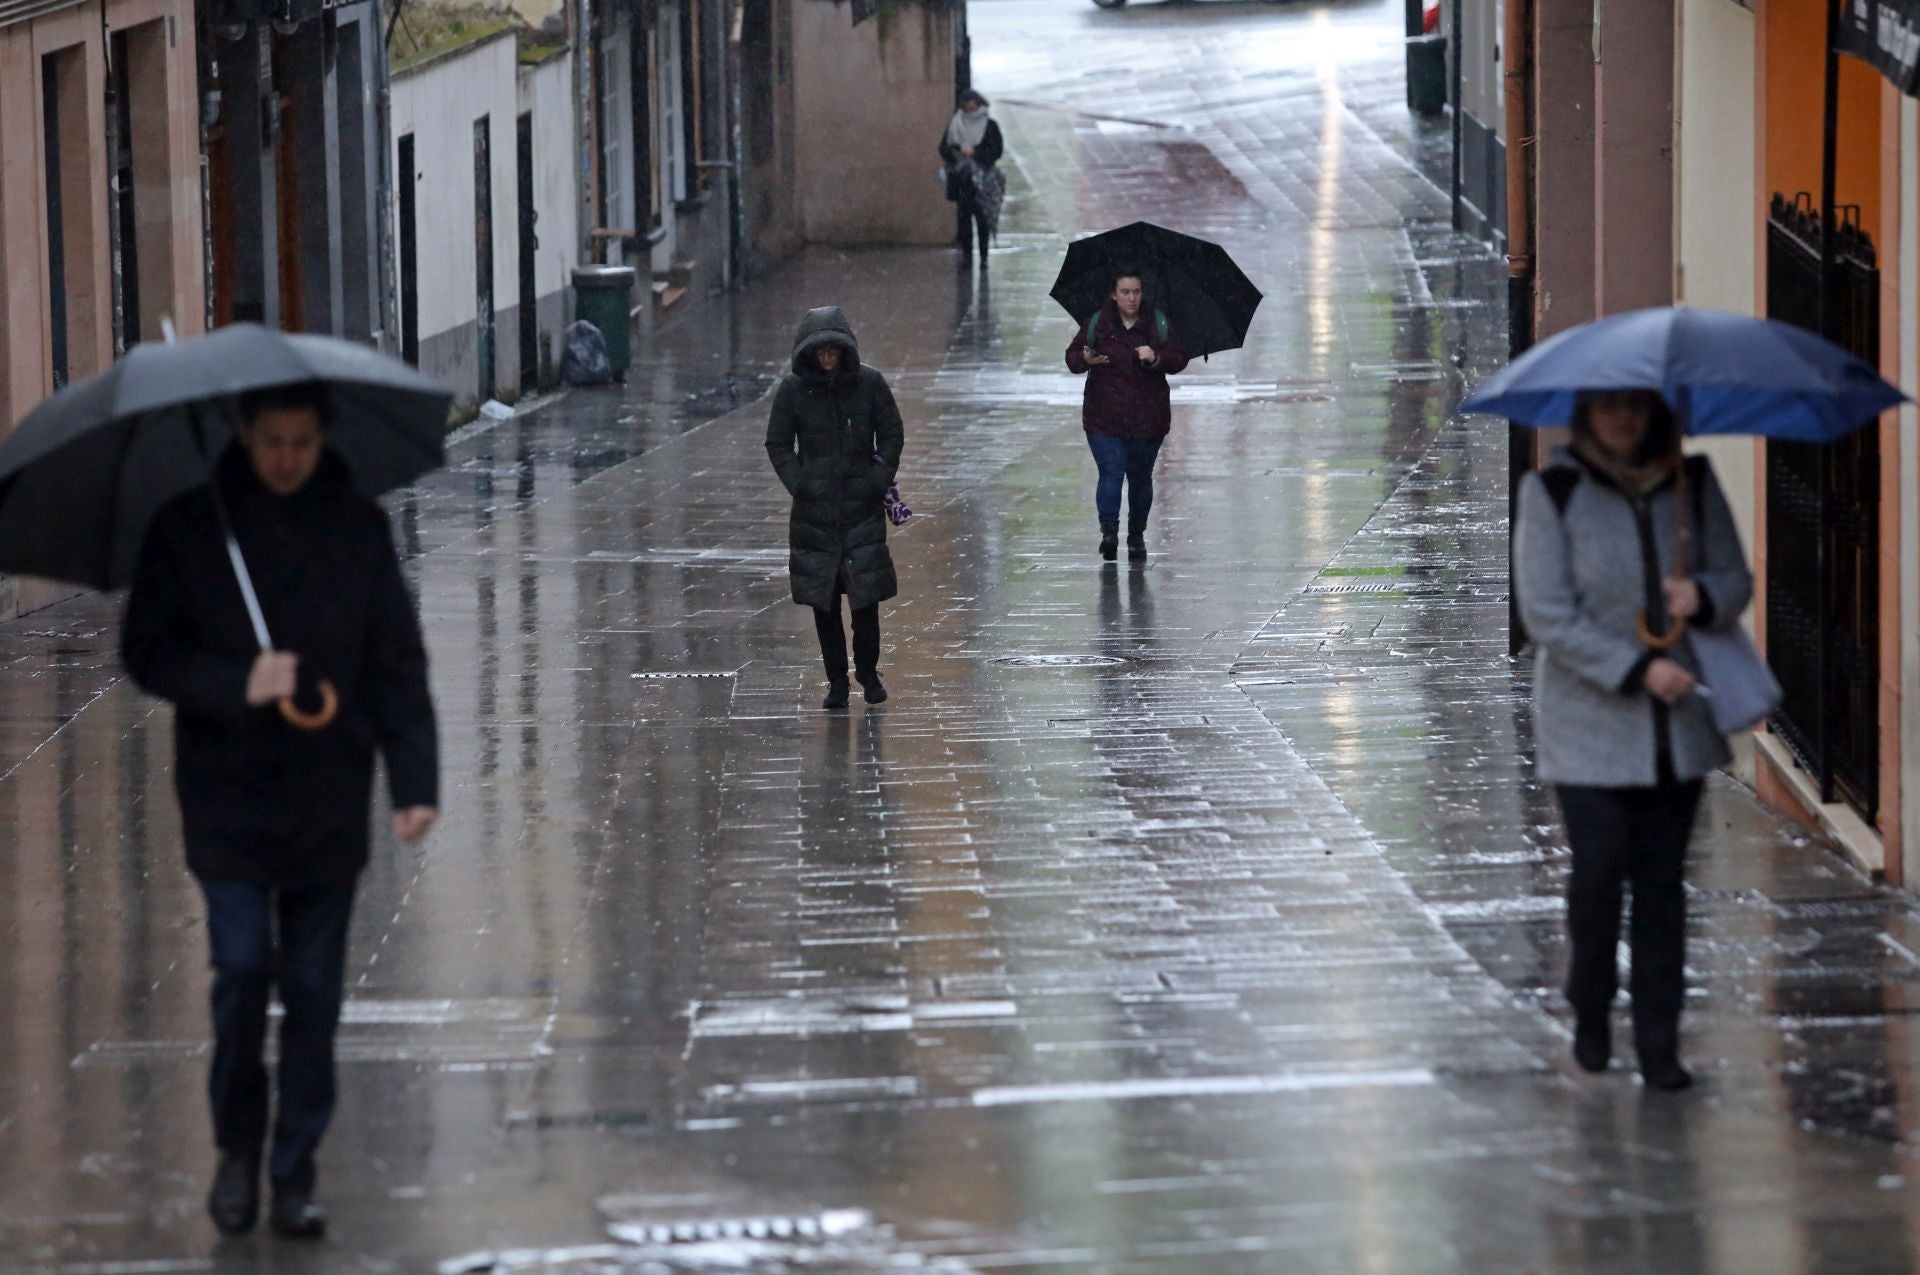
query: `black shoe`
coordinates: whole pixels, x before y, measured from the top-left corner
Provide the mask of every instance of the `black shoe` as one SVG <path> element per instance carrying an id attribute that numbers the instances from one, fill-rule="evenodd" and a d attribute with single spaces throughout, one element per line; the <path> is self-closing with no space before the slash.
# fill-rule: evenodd
<path id="1" fill-rule="evenodd" d="M 276 1191 L 270 1208 L 269 1223 L 273 1232 L 282 1238 L 295 1239 L 317 1239 L 325 1236 L 327 1228 L 327 1216 L 324 1210 L 312 1203 L 310 1191 L 295 1190 L 283 1192 Z"/>
<path id="2" fill-rule="evenodd" d="M 1144 540 L 1145 524 L 1130 524 L 1127 542 L 1128 556 L 1131 561 L 1143 561 L 1149 556 Z"/>
<path id="3" fill-rule="evenodd" d="M 1590 1018 L 1582 1014 L 1577 1020 L 1572 1053 L 1579 1066 L 1589 1073 L 1605 1072 L 1610 1064 L 1612 1044 L 1609 1018 L 1605 1015 Z"/>
<path id="4" fill-rule="evenodd" d="M 1673 1092 L 1686 1089 L 1692 1085 L 1692 1075 L 1678 1060 L 1678 1024 L 1652 1025 L 1635 1022 L 1635 1043 L 1643 1082 L 1650 1089 Z"/>
<path id="5" fill-rule="evenodd" d="M 1101 536 L 1098 551 L 1104 561 L 1113 561 L 1117 558 L 1118 542 L 1118 522 L 1102 522 L 1101 527 Z"/>
<path id="6" fill-rule="evenodd" d="M 859 676 L 865 701 L 869 704 L 879 704 L 885 702 L 888 698 L 888 693 L 877 673 Z"/>
<path id="7" fill-rule="evenodd" d="M 1659 1059 L 1642 1059 L 1640 1065 L 1643 1082 L 1648 1089 L 1668 1092 L 1679 1092 L 1691 1087 L 1693 1080 L 1691 1072 L 1679 1062 L 1678 1057 L 1670 1055 Z"/>
<path id="8" fill-rule="evenodd" d="M 831 682 L 827 694 L 822 703 L 822 709 L 841 709 L 848 707 L 850 696 L 850 687 L 848 682 L 843 679 Z"/>
<path id="9" fill-rule="evenodd" d="M 208 1211 L 217 1228 L 225 1235 L 241 1235 L 251 1231 L 257 1222 L 259 1210 L 259 1171 L 257 1161 L 236 1155 L 223 1153 L 207 1201 Z"/>

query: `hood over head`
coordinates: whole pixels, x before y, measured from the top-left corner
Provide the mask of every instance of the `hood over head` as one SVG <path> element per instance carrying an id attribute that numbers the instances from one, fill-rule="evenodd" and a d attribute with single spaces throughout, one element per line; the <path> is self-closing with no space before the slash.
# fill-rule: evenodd
<path id="1" fill-rule="evenodd" d="M 833 344 L 842 347 L 842 370 L 849 375 L 860 366 L 859 346 L 852 326 L 839 306 L 827 306 L 810 310 L 802 320 L 794 344 L 792 362 L 793 370 L 800 375 L 817 377 L 820 373 L 813 352 L 823 345 Z"/>

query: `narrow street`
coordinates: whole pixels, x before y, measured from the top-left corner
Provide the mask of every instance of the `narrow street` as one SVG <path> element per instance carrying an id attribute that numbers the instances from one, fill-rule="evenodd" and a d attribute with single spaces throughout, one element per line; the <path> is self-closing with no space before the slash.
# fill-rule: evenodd
<path id="1" fill-rule="evenodd" d="M 1688 1055 L 1703 1083 L 1683 1097 L 1575 1069 L 1561 997 L 1564 840 L 1529 764 L 1526 669 L 1506 658 L 1506 433 L 1450 411 L 1466 388 L 1505 361 L 1504 262 L 1451 230 L 1437 147 L 1403 108 L 1400 3 L 1142 4 L 1107 12 L 1081 0 L 974 0 L 973 75 L 1007 132 L 1009 196 L 1001 243 L 978 273 L 936 249 L 814 250 L 751 290 L 705 302 L 657 336 L 625 390 L 588 391 L 456 438 L 449 467 L 391 502 L 427 629 L 441 717 L 446 818 L 420 850 L 379 842 L 355 912 L 339 1113 L 320 1160 L 333 1235 L 319 1248 L 217 1238 L 206 1216 L 206 983 L 201 901 L 181 861 L 166 711 L 120 672 L 113 600 L 87 596 L 0 628 L 0 968 L 0 1272 L 998 1271 L 1107 1273 L 1908 1272 L 1920 1265 L 1920 1049 L 1907 993 L 1920 984 L 1920 916 L 1722 775 L 1712 782 L 1692 873 Z M 893 537 L 903 596 L 881 608 L 890 703 L 825 714 L 813 629 L 787 595 L 787 503 L 764 454 L 765 400 L 807 306 L 844 305 L 908 421 L 901 490 L 917 516 Z M 1045 295 L 1070 238 L 1140 217 L 1222 241 L 1267 294 L 1248 346 L 1179 375 L 1145 567 L 1100 564 L 1078 382 L 1060 362 L 1074 326 Z"/>

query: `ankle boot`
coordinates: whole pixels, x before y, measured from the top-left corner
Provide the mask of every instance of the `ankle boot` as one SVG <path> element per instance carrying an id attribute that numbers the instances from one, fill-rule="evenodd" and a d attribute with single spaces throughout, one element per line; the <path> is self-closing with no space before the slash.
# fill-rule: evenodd
<path id="1" fill-rule="evenodd" d="M 1684 1090 L 1691 1086 L 1693 1077 L 1680 1061 L 1678 1055 L 1678 1023 L 1649 1025 L 1635 1022 L 1635 1041 L 1641 1075 L 1644 1083 L 1650 1089 L 1672 1092 Z"/>
<path id="2" fill-rule="evenodd" d="M 1116 561 L 1118 546 L 1118 522 L 1101 522 L 1101 538 L 1099 544 L 1099 554 L 1104 561 Z"/>
<path id="3" fill-rule="evenodd" d="M 1577 1016 L 1572 1053 L 1579 1066 L 1590 1074 L 1607 1071 L 1611 1058 L 1611 1026 L 1609 1017 L 1605 1012 L 1595 1015 L 1582 1013 Z"/>
<path id="4" fill-rule="evenodd" d="M 208 1211 L 217 1228 L 225 1235 L 240 1235 L 251 1231 L 258 1218 L 260 1189 L 258 1162 L 247 1157 L 223 1153 L 207 1201 Z"/>
<path id="5" fill-rule="evenodd" d="M 830 710 L 847 708 L 851 692 L 849 682 L 844 677 L 830 682 L 828 693 L 822 703 L 822 708 Z"/>
<path id="6" fill-rule="evenodd" d="M 1146 560 L 1148 553 L 1144 541 L 1145 523 L 1130 523 L 1127 542 L 1129 559 L 1133 561 Z"/>

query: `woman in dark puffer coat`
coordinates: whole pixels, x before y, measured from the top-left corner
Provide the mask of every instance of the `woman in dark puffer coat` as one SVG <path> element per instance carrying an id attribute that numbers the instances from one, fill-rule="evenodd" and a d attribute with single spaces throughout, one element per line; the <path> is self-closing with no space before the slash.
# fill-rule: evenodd
<path id="1" fill-rule="evenodd" d="M 775 392 L 765 443 L 776 473 L 794 500 L 790 520 L 790 575 L 793 601 L 813 608 L 829 689 L 823 708 L 843 708 L 849 700 L 846 636 L 840 621 L 840 599 L 845 596 L 852 615 L 854 670 L 868 703 L 879 704 L 888 697 L 877 671 L 880 647 L 878 604 L 898 594 L 896 573 L 886 542 L 885 494 L 893 482 L 904 449 L 904 425 L 884 376 L 861 363 L 854 331 L 838 306 L 813 309 L 803 319 L 793 348 L 792 367 Z"/>

